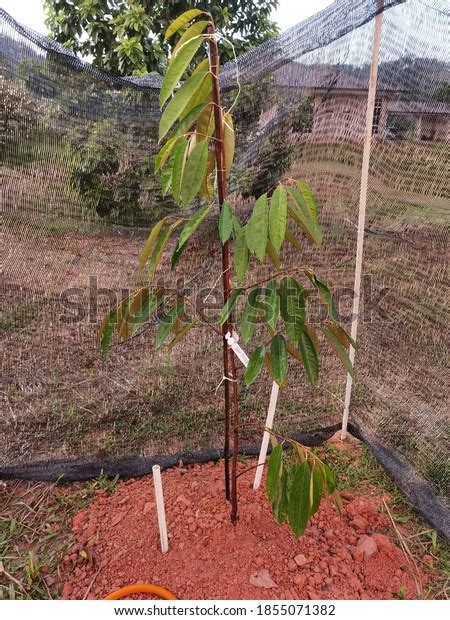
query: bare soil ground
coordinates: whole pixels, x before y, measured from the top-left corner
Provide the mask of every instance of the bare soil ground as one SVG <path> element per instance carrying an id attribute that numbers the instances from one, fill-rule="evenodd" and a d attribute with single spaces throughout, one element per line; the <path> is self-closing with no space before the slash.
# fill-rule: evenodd
<path id="1" fill-rule="evenodd" d="M 320 449 L 321 456 L 330 463 L 338 479 L 344 503 L 344 512 L 341 517 L 326 500 L 298 542 L 289 528 L 275 524 L 263 487 L 256 493 L 251 488 L 254 472 L 253 461 L 244 459 L 239 463 L 240 520 L 234 528 L 229 521 L 229 505 L 223 497 L 223 467 L 221 463 L 177 467 L 162 473 L 169 534 L 169 552 L 165 556 L 160 553 L 152 480 L 150 476 L 120 482 L 103 478 L 89 483 L 66 485 L 6 483 L 2 491 L 3 510 L 1 520 L 3 534 L 1 551 L 0 598 L 101 598 L 118 588 L 131 583 L 150 582 L 165 586 L 179 598 L 216 599 L 448 598 L 448 549 L 403 500 L 394 486 L 359 442 L 344 443 L 335 440 Z"/>

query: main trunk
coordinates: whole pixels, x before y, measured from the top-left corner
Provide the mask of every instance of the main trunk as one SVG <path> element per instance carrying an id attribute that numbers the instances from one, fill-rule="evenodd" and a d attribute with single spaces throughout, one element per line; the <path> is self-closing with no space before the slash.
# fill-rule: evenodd
<path id="1" fill-rule="evenodd" d="M 225 403 L 224 453 L 225 469 L 225 480 L 226 496 L 231 502 L 232 507 L 231 514 L 231 519 L 234 524 L 237 519 L 237 457 L 239 446 L 239 418 L 238 395 L 234 354 L 228 346 L 225 336 L 228 332 L 232 334 L 233 327 L 232 322 L 231 314 L 223 326 L 223 360 Z M 226 183 L 225 154 L 223 134 L 223 121 L 220 94 L 219 79 L 219 57 L 217 43 L 212 37 L 209 41 L 210 65 L 212 76 L 212 94 L 214 110 L 215 132 L 214 131 L 219 209 L 221 210 L 226 197 Z M 230 262 L 230 249 L 229 244 L 227 240 L 222 246 L 222 281 L 225 304 L 231 294 Z M 230 382 L 232 387 L 233 397 L 233 448 L 230 485 L 230 462 L 229 458 L 230 444 Z M 208 33 L 214 35 L 214 26 L 209 26 Z"/>

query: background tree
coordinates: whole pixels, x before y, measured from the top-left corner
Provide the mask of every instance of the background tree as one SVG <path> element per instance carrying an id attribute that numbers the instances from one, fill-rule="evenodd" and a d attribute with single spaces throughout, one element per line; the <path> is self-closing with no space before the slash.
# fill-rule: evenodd
<path id="1" fill-rule="evenodd" d="M 278 5 L 278 0 L 230 0 L 225 4 L 208 0 L 101 0 L 44 0 L 47 16 L 47 23 L 51 37 L 81 56 L 92 56 L 94 65 L 116 75 L 144 75 L 151 72 L 162 72 L 166 64 L 167 53 L 171 47 L 163 38 L 168 25 L 182 12 L 190 8 L 198 8 L 210 12 L 223 35 L 232 42 L 238 54 L 258 45 L 278 32 L 278 27 L 270 17 L 272 12 Z M 222 63 L 233 57 L 232 46 L 226 41 L 222 41 L 220 58 Z"/>

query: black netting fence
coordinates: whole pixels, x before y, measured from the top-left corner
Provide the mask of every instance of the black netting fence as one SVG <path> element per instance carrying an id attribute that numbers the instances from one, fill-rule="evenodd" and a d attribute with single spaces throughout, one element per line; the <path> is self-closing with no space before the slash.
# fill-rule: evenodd
<path id="1" fill-rule="evenodd" d="M 1 11 L 3 197 L 2 364 L 3 381 L 1 475 L 46 478 L 64 474 L 71 479 L 95 475 L 102 468 L 131 475 L 145 471 L 156 456 L 174 460 L 182 453 L 221 449 L 222 420 L 221 345 L 202 329 L 194 329 L 183 345 L 171 352 L 154 350 L 151 323 L 128 343 L 116 346 L 104 361 L 95 339 L 98 323 L 114 300 L 120 300 L 135 283 L 137 259 L 151 224 L 176 209 L 170 198 L 163 197 L 152 169 L 157 146 L 159 77 L 116 79 L 77 59 L 63 47 L 23 27 Z M 443 337 L 446 318 L 446 254 L 448 239 L 449 83 L 448 46 L 448 3 L 444 0 L 339 0 L 325 10 L 224 67 L 221 76 L 227 106 L 239 95 L 234 114 L 239 147 L 230 185 L 237 208 L 244 218 L 250 201 L 285 175 L 305 179 L 318 199 L 325 242 L 320 252 L 305 245 L 301 260 L 334 284 L 340 313 L 351 325 L 366 118 L 375 18 L 381 11 L 381 40 L 371 134 L 355 380 L 351 393 L 350 429 L 364 438 L 413 502 L 444 536 L 449 534 L 446 498 L 448 487 L 447 347 Z M 319 389 L 308 388 L 300 368 L 294 369 L 278 402 L 276 429 L 317 442 L 340 426 L 346 390 L 346 374 L 332 355 L 324 355 Z M 220 307 L 220 259 L 213 218 L 205 235 L 194 238 L 176 274 L 177 286 L 190 288 L 209 303 L 212 314 Z M 241 389 L 242 439 L 247 446 L 260 441 L 271 385 L 263 376 L 250 390 Z M 298 267 L 298 254 L 284 251 L 285 264 Z M 168 265 L 160 271 L 160 280 L 173 280 Z M 263 274 L 262 266 L 251 273 L 253 279 Z"/>

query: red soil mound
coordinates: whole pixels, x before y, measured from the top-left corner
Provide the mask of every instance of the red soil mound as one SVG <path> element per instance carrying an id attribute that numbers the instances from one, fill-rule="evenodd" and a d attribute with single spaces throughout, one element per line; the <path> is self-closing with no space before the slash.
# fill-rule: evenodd
<path id="1" fill-rule="evenodd" d="M 94 504 L 74 517 L 72 526 L 77 541 L 64 559 L 66 573 L 63 598 L 102 598 L 115 589 L 133 583 L 152 583 L 164 586 L 182 599 L 387 599 L 402 591 L 409 598 L 417 595 L 415 578 L 402 552 L 386 535 L 374 533 L 377 529 L 385 529 L 389 523 L 379 510 L 381 498 L 356 496 L 343 492 L 344 514 L 340 517 L 331 503 L 325 501 L 301 538 L 297 541 L 287 525 L 278 526 L 274 520 L 263 488 L 255 493 L 251 487 L 254 470 L 240 477 L 240 520 L 234 528 L 229 521 L 229 504 L 223 499 L 223 465 L 212 463 L 187 469 L 178 468 L 162 473 L 169 535 L 169 552 L 163 556 L 160 550 L 152 480 L 151 476 L 119 483 L 113 496 L 98 491 Z M 241 471 L 249 466 L 240 464 Z"/>

